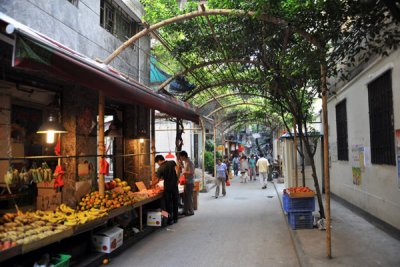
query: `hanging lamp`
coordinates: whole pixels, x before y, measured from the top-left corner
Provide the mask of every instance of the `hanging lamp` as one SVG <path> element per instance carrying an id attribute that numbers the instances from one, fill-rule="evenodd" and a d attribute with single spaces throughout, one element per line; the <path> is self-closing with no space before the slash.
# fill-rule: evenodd
<path id="1" fill-rule="evenodd" d="M 42 124 L 36 133 L 41 134 L 46 134 L 46 142 L 49 144 L 54 143 L 55 139 L 55 134 L 58 133 L 67 133 L 67 132 L 63 126 L 57 122 L 55 117 L 51 114 L 50 114 L 48 118 L 48 119 L 49 120 Z"/>

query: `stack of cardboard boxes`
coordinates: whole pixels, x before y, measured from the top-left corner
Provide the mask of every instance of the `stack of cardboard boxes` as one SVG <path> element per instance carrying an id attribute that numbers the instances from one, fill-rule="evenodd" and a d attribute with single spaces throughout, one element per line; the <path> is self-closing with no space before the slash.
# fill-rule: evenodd
<path id="1" fill-rule="evenodd" d="M 37 193 L 36 206 L 37 210 L 55 210 L 57 206 L 59 206 L 62 202 L 62 193 L 60 192 L 56 192 L 56 190 L 54 187 L 54 180 L 50 181 L 52 182 L 42 182 L 37 184 L 38 194 Z"/>

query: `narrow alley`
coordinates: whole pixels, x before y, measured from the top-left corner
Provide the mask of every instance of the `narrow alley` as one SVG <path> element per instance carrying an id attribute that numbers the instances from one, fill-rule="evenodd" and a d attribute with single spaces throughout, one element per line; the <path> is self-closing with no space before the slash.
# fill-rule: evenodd
<path id="1" fill-rule="evenodd" d="M 276 183 L 269 183 L 267 190 L 262 190 L 259 181 L 253 181 L 242 185 L 236 177 L 227 189 L 227 196 L 214 199 L 215 189 L 211 189 L 208 193 L 201 193 L 199 197 L 199 208 L 194 216 L 180 218 L 179 223 L 167 227 L 163 227 L 116 257 L 110 260 L 110 266 L 159 266 L 313 266 L 399 266 L 400 260 L 400 241 L 388 235 L 342 205 L 332 199 L 332 233 L 333 259 L 327 259 L 325 252 L 325 231 L 302 229 L 292 231 L 287 223 L 287 217 L 283 212 L 281 206 L 281 195 L 284 185 Z"/>

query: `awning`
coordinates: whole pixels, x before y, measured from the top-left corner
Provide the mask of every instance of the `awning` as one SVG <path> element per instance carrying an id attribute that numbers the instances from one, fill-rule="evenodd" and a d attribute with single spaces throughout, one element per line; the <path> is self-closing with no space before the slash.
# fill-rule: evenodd
<path id="1" fill-rule="evenodd" d="M 68 81 L 74 82 L 82 86 L 89 88 L 103 91 L 106 96 L 123 103 L 132 104 L 137 104 L 161 111 L 175 117 L 188 120 L 199 123 L 199 116 L 195 108 L 188 103 L 182 101 L 171 96 L 165 95 L 154 91 L 144 85 L 137 82 L 107 65 L 95 61 L 77 52 L 70 49 L 46 36 L 39 33 L 5 15 L 0 12 L 0 21 L 9 25 L 8 32 L 16 35 L 16 40 L 14 48 L 13 67 L 31 71 L 38 71 L 47 73 Z"/>

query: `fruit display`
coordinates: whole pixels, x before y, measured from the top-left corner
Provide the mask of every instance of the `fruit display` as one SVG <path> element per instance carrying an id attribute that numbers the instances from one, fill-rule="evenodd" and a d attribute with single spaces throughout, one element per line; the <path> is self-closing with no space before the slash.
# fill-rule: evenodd
<path id="1" fill-rule="evenodd" d="M 51 222 L 40 216 L 34 212 L 28 212 L 24 214 L 20 212 L 16 214 L 12 213 L 7 213 L 0 219 L 2 223 L 0 226 L 0 249 L 4 250 L 16 245 L 23 244 L 27 244 L 34 241 L 39 240 L 44 238 L 61 232 L 69 228 L 68 226 L 61 224 Z"/>
<path id="2" fill-rule="evenodd" d="M 308 187 L 299 186 L 297 187 L 290 187 L 283 190 L 284 195 L 285 194 L 287 194 L 290 196 L 299 197 L 303 196 L 305 197 L 314 196 L 315 194 L 313 190 L 312 190 Z"/>
<path id="3" fill-rule="evenodd" d="M 62 203 L 55 211 L 39 211 L 41 210 L 23 213 L 5 213 L 0 219 L 0 250 L 4 250 L 16 245 L 23 244 L 27 244 L 61 232 L 66 230 L 73 226 L 79 225 L 102 217 L 108 214 L 106 209 L 98 209 L 92 208 L 87 211 L 77 211 Z"/>
<path id="4" fill-rule="evenodd" d="M 110 210 L 121 207 L 122 206 L 126 206 L 132 204 L 132 200 L 128 193 L 120 189 L 119 191 L 117 188 L 110 191 L 106 191 L 104 197 L 100 196 L 99 191 L 95 191 L 88 194 L 82 198 L 78 205 L 78 210 L 82 211 L 86 211 L 92 209 L 92 208 Z"/>
<path id="5" fill-rule="evenodd" d="M 121 181 L 121 179 L 119 178 L 115 178 L 109 182 L 105 183 L 105 189 L 107 190 L 111 190 L 115 188 L 121 188 L 126 192 L 127 192 L 131 191 L 131 185 L 130 187 L 126 181 Z"/>

